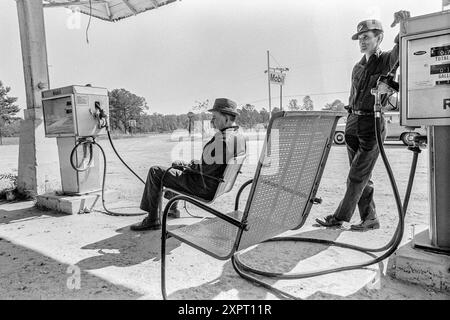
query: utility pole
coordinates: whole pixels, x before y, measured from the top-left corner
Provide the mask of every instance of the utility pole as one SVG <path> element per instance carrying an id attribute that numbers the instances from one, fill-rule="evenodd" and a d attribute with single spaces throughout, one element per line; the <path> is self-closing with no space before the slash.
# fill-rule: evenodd
<path id="1" fill-rule="evenodd" d="M 59 170 L 54 170 L 55 166 L 54 159 L 58 159 L 57 147 L 55 138 L 45 138 L 43 119 L 41 92 L 49 88 L 49 81 L 47 57 L 43 7 L 42 1 L 30 0 L 16 0 L 20 33 L 27 108 L 24 112 L 24 120 L 21 124 L 19 146 L 18 181 L 18 189 L 20 193 L 27 195 L 38 195 L 51 190 L 47 190 L 47 182 L 51 182 L 51 186 L 58 190 L 59 186 L 54 184 L 59 182 Z"/>
<path id="2" fill-rule="evenodd" d="M 267 72 L 266 70 L 268 77 L 268 84 L 269 102 L 269 115 L 271 115 L 271 95 L 270 78 L 270 54 L 268 50 L 267 52 Z"/>

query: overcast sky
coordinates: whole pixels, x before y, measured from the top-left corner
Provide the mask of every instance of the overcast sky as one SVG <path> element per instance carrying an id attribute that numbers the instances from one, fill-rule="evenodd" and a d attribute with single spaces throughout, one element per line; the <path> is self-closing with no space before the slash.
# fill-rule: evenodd
<path id="1" fill-rule="evenodd" d="M 272 65 L 290 68 L 283 91 L 283 106 L 293 97 L 301 101 L 306 93 L 311 96 L 318 111 L 326 103 L 338 98 L 347 104 L 351 70 L 356 61 L 361 58 L 357 42 L 350 39 L 359 21 L 372 18 L 381 19 L 386 32 L 382 49 L 391 50 L 398 27 L 390 28 L 394 12 L 402 9 L 410 11 L 412 16 L 441 11 L 441 0 L 243 0 L 184 0 L 113 23 L 92 18 L 89 30 L 89 45 L 86 41 L 85 32 L 89 16 L 82 14 L 78 29 L 76 17 L 65 8 L 45 8 L 45 20 L 50 81 L 52 88 L 75 84 L 87 84 L 111 89 L 124 88 L 146 99 L 152 113 L 187 113 L 197 101 L 228 96 L 240 105 L 251 103 L 259 109 L 268 106 L 268 93 L 267 76 L 263 73 L 267 66 L 266 50 L 270 50 Z M 11 95 L 19 97 L 18 104 L 24 108 L 26 104 L 16 2 L 12 0 L 0 0 L 0 23 L 2 34 L 0 57 L 0 79 L 6 85 L 12 87 Z M 272 107 L 279 106 L 279 86 L 272 86 Z"/>

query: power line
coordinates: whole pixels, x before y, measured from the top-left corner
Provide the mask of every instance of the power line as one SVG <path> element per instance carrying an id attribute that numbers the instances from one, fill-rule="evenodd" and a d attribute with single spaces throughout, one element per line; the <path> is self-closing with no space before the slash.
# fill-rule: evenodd
<path id="1" fill-rule="evenodd" d="M 326 92 L 319 93 L 315 93 L 309 94 L 305 93 L 293 95 L 288 95 L 283 97 L 289 98 L 305 96 L 316 96 L 334 94 L 340 94 L 349 93 L 348 89 L 347 91 Z M 255 103 L 268 101 L 269 100 L 267 97 L 266 99 L 254 100 L 255 101 L 245 102 L 249 104 Z M 278 95 L 278 97 L 277 98 L 276 96 L 271 98 L 275 99 L 280 97 Z"/>
<path id="2" fill-rule="evenodd" d="M 274 56 L 270 53 L 268 54 L 274 59 L 272 60 L 276 60 L 275 61 L 278 65 L 279 68 L 281 65 Z"/>

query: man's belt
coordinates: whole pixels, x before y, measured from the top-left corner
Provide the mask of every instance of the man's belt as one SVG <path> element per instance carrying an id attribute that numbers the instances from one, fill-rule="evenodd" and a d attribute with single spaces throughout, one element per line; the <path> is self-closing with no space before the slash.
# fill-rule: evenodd
<path id="1" fill-rule="evenodd" d="M 373 116 L 374 114 L 374 112 L 368 112 L 356 110 L 349 109 L 349 113 L 352 113 L 356 115 L 363 116 Z"/>

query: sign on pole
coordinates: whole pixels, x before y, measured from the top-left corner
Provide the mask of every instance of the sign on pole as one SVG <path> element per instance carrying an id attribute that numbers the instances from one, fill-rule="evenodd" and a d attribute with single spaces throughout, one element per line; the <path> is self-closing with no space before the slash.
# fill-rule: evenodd
<path id="1" fill-rule="evenodd" d="M 284 85 L 285 78 L 286 74 L 279 71 L 270 70 L 269 77 L 271 83 L 277 84 L 281 86 Z"/>

